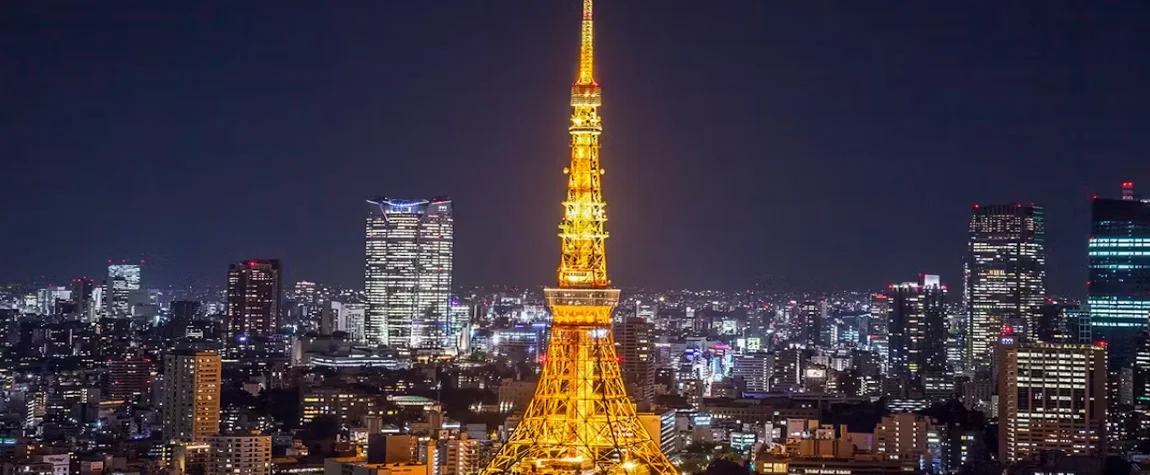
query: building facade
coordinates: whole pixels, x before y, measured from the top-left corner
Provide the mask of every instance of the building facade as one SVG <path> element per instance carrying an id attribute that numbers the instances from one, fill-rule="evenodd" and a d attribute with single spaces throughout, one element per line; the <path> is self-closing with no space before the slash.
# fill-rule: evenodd
<path id="1" fill-rule="evenodd" d="M 130 357 L 125 359 L 108 362 L 107 400 L 132 401 L 148 393 L 152 380 L 152 362 L 143 358 Z"/>
<path id="2" fill-rule="evenodd" d="M 775 355 L 763 352 L 742 354 L 735 357 L 732 376 L 743 380 L 747 392 L 760 392 L 765 393 L 771 390 L 770 382 L 773 375 L 775 360 Z"/>
<path id="3" fill-rule="evenodd" d="M 797 326 L 798 334 L 796 340 L 797 341 L 808 346 L 813 346 L 825 344 L 822 340 L 823 328 L 827 321 L 827 302 L 823 299 L 813 300 L 803 302 L 799 309 L 799 325 Z"/>
<path id="4" fill-rule="evenodd" d="M 898 413 L 884 416 L 875 428 L 873 442 L 875 452 L 893 460 L 916 460 L 919 467 L 931 467 L 937 462 L 941 462 L 941 452 L 939 451 L 941 439 L 938 427 L 930 418 L 912 413 Z"/>
<path id="5" fill-rule="evenodd" d="M 995 345 L 1003 327 L 1008 325 L 1026 338 L 1033 338 L 1037 319 L 1045 297 L 1045 229 L 1043 208 L 1032 204 L 1010 204 L 1008 205 L 974 206 L 969 225 L 968 250 L 965 263 L 966 271 L 966 306 L 970 314 L 967 331 L 967 370 L 987 370 L 993 363 Z"/>
<path id="6" fill-rule="evenodd" d="M 1017 462 L 1039 452 L 1049 450 L 1063 451 L 1072 455 L 1104 455 L 1107 399 L 1106 380 L 1107 375 L 1106 352 L 1104 347 L 1074 343 L 1018 343 L 1010 336 L 1000 336 L 998 385 L 999 403 L 999 460 L 1008 463 Z"/>
<path id="7" fill-rule="evenodd" d="M 238 339 L 245 339 L 249 337 L 267 337 L 276 333 L 279 328 L 280 305 L 282 288 L 280 260 L 249 260 L 229 265 L 227 295 L 226 326 L 229 343 L 233 343 Z"/>
<path id="8" fill-rule="evenodd" d="M 335 386 L 337 387 L 308 387 L 300 389 L 301 397 L 301 424 L 305 424 L 320 416 L 332 416 L 344 424 L 353 425 L 359 423 L 363 416 L 378 415 L 377 407 L 382 403 L 380 395 L 367 394 L 350 387 Z"/>
<path id="9" fill-rule="evenodd" d="M 774 365 L 770 382 L 770 386 L 774 392 L 802 392 L 804 379 L 805 361 L 804 355 L 805 347 L 796 343 L 791 343 L 775 352 Z"/>
<path id="10" fill-rule="evenodd" d="M 164 355 L 164 392 L 163 407 L 164 423 L 163 427 L 165 440 L 174 441 L 203 441 L 207 436 L 218 434 L 220 425 L 220 400 L 222 384 L 222 363 L 219 355 L 211 352 L 177 352 Z"/>
<path id="11" fill-rule="evenodd" d="M 879 359 L 880 371 L 884 374 L 888 372 L 890 367 L 889 354 L 889 325 L 890 301 L 889 296 L 884 293 L 874 295 L 869 308 L 870 322 L 870 328 L 868 334 L 868 344 L 872 352 L 876 354 Z"/>
<path id="12" fill-rule="evenodd" d="M 1133 194 L 1133 183 L 1124 183 L 1124 193 L 1121 199 L 1093 199 L 1091 236 L 1088 243 L 1089 274 L 1088 289 L 1088 304 L 1092 332 L 1095 339 L 1107 340 L 1110 366 L 1115 369 L 1131 367 L 1134 361 L 1137 339 L 1150 320 L 1150 200 L 1139 200 Z"/>
<path id="13" fill-rule="evenodd" d="M 105 283 L 105 315 L 112 318 L 129 318 L 131 314 L 131 306 L 129 302 L 130 292 L 141 290 L 141 269 L 139 265 L 127 264 L 114 264 L 108 266 L 108 273 Z"/>
<path id="14" fill-rule="evenodd" d="M 1143 330 L 1137 340 L 1134 363 L 1132 373 L 1133 386 L 1132 391 L 1132 398 L 1134 403 L 1138 409 L 1144 412 L 1150 412 L 1150 327 Z"/>
<path id="15" fill-rule="evenodd" d="M 206 475 L 270 475 L 272 469 L 271 465 L 272 443 L 270 435 L 262 435 L 256 434 L 231 434 L 210 436 L 205 439 L 210 447 Z"/>
<path id="16" fill-rule="evenodd" d="M 917 282 L 889 285 L 886 295 L 889 303 L 887 307 L 888 357 L 890 375 L 902 378 L 906 381 L 923 380 L 927 375 L 936 376 L 945 374 L 948 369 L 946 363 L 946 288 L 941 283 L 938 276 L 923 274 Z"/>
<path id="17" fill-rule="evenodd" d="M 655 369 L 654 355 L 653 324 L 641 318 L 635 317 L 627 317 L 622 321 L 614 324 L 613 333 L 624 381 L 627 387 L 628 395 L 640 401 L 653 402 L 655 390 Z"/>
<path id="18" fill-rule="evenodd" d="M 429 200 L 401 200 L 382 198 L 368 201 L 369 211 L 366 227 L 366 255 L 365 286 L 367 297 L 365 336 L 369 342 L 406 349 L 441 348 L 450 345 L 448 328 L 449 302 L 453 262 L 453 222 L 452 201 L 439 198 Z"/>
<path id="19" fill-rule="evenodd" d="M 445 461 L 443 469 L 443 475 L 474 475 L 481 471 L 485 463 L 483 452 L 482 441 L 474 438 L 469 438 L 465 432 L 458 438 L 449 439 L 445 441 Z"/>

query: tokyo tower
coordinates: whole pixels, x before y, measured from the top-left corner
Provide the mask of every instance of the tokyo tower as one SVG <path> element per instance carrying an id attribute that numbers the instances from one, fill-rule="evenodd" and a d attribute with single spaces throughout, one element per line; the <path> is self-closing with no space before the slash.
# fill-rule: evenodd
<path id="1" fill-rule="evenodd" d="M 619 299 L 619 290 L 612 288 L 607 276 L 605 246 L 605 202 L 602 198 L 599 137 L 603 129 L 598 111 L 602 91 L 593 76 L 593 0 L 584 0 L 578 77 L 571 90 L 571 164 L 563 170 L 567 177 L 567 193 L 560 227 L 561 251 L 557 287 L 544 289 L 553 320 L 540 381 L 519 425 L 482 474 L 566 474 L 679 475 L 642 425 L 633 406 L 626 395 L 611 330 L 612 312 Z"/>

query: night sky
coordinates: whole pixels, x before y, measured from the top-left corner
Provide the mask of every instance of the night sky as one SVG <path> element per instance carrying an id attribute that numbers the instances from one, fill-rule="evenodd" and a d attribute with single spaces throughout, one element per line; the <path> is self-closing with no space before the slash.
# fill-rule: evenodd
<path id="1" fill-rule="evenodd" d="M 364 199 L 372 196 L 421 197 L 450 194 L 456 201 L 456 283 L 544 285 L 554 281 L 567 149 L 568 95 L 577 62 L 578 0 L 466 0 L 118 2 L 28 0 L 0 5 L 0 224 L 0 280 L 46 275 L 50 280 L 98 274 L 108 258 L 148 258 L 145 280 L 154 285 L 202 280 L 222 285 L 229 261 L 267 257 L 283 258 L 289 278 L 362 286 Z M 604 89 L 604 159 L 611 274 L 616 285 L 741 289 L 756 281 L 798 289 L 873 288 L 929 271 L 957 286 L 970 205 L 1032 200 L 1047 207 L 1049 288 L 1056 293 L 1083 294 L 1090 195 L 1117 195 L 1120 180 L 1133 180 L 1150 192 L 1150 2 L 938 1 L 602 0 L 597 4 L 597 76 Z"/>

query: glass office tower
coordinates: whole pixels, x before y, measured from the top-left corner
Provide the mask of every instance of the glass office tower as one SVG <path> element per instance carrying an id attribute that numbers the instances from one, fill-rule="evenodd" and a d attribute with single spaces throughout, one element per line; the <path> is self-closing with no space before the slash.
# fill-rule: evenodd
<path id="1" fill-rule="evenodd" d="M 1133 183 L 1123 183 L 1123 196 L 1117 199 L 1095 198 L 1092 204 L 1092 217 L 1091 236 L 1088 243 L 1089 269 L 1088 296 L 1091 330 L 1095 339 L 1106 340 L 1111 368 L 1127 368 L 1134 363 L 1137 339 L 1150 322 L 1150 200 L 1139 199 L 1133 195 Z"/>

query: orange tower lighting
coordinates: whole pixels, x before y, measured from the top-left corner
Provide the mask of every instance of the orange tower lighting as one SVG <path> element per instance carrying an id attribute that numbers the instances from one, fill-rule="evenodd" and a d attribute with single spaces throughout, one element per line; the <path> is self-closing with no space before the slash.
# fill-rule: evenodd
<path id="1" fill-rule="evenodd" d="M 619 290 L 611 287 L 607 275 L 605 245 L 606 204 L 602 197 L 599 137 L 603 131 L 598 109 L 601 104 L 601 90 L 593 75 L 593 0 L 583 0 L 579 73 L 571 91 L 571 164 L 563 170 L 567 177 L 567 196 L 563 203 L 564 215 L 560 224 L 561 252 L 557 287 L 544 289 L 553 319 L 550 338 L 539 384 L 521 422 L 490 464 L 484 469 L 483 475 L 510 474 L 600 474 L 679 475 L 638 419 L 635 409 L 626 394 L 611 330 L 611 314 L 619 299 Z"/>

